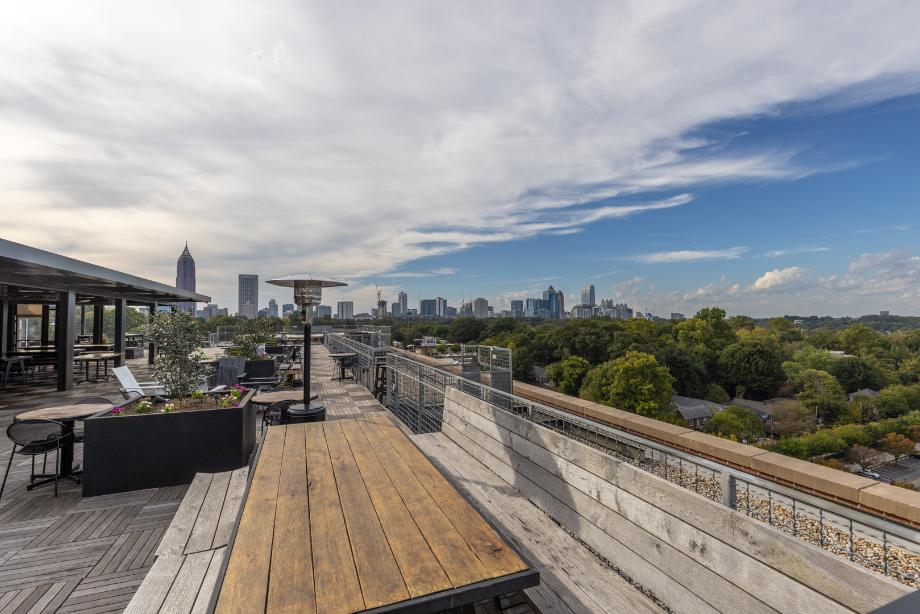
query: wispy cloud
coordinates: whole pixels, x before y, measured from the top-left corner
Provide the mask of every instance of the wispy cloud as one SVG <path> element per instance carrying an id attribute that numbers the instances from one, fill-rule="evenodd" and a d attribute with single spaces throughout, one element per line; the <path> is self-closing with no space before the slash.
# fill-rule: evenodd
<path id="1" fill-rule="evenodd" d="M 719 250 L 681 250 L 657 252 L 642 254 L 626 258 L 635 262 L 647 264 L 655 264 L 685 262 L 712 260 L 725 260 L 736 259 L 744 255 L 749 251 L 749 247 L 740 246 Z"/>
<path id="2" fill-rule="evenodd" d="M 823 246 L 817 247 L 799 247 L 775 250 L 770 250 L 763 255 L 768 258 L 774 258 L 807 253 L 818 253 L 831 251 L 831 248 Z"/>
<path id="3" fill-rule="evenodd" d="M 446 267 L 429 271 L 412 271 L 392 272 L 375 275 L 375 277 L 386 278 L 422 278 L 442 276 L 450 276 L 457 273 L 458 269 Z"/>
<path id="4" fill-rule="evenodd" d="M 621 273 L 621 270 L 612 270 L 614 271 L 609 271 L 597 274 L 592 276 L 591 279 L 598 279 L 613 276 Z"/>

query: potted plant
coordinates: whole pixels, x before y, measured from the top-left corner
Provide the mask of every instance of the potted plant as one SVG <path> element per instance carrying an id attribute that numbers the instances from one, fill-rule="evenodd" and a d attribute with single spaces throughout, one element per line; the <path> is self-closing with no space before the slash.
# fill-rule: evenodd
<path id="1" fill-rule="evenodd" d="M 200 472 L 222 472 L 246 466 L 256 441 L 256 414 L 251 399 L 255 392 L 239 386 L 213 395 L 201 389 L 210 369 L 198 347 L 197 323 L 191 314 L 178 311 L 153 315 L 148 322 L 147 335 L 160 349 L 154 364 L 155 377 L 167 393 L 162 397 L 145 397 L 101 413 L 85 420 L 83 495 L 90 496 L 188 483 Z"/>
<path id="2" fill-rule="evenodd" d="M 233 345 L 225 351 L 228 355 L 246 358 L 246 363 L 244 369 L 247 379 L 268 378 L 274 375 L 278 367 L 278 359 L 268 355 L 265 351 L 266 344 L 272 343 L 275 336 L 274 326 L 271 321 L 264 319 L 243 320 L 234 338 Z"/>

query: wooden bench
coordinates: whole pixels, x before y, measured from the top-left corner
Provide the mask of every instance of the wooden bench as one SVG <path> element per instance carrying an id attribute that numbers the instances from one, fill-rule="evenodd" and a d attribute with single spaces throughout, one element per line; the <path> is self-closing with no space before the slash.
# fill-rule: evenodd
<path id="1" fill-rule="evenodd" d="M 414 441 L 475 504 L 479 511 L 491 519 L 541 573 L 540 586 L 524 590 L 527 596 L 539 611 L 572 614 L 587 612 L 619 613 L 624 612 L 663 612 L 660 608 L 571 536 L 512 486 L 442 433 L 413 436 Z"/>
<path id="2" fill-rule="evenodd" d="M 540 578 L 433 466 L 387 414 L 376 413 L 352 419 L 269 427 L 261 448 L 216 601 L 216 612 L 354 612 L 370 610 L 431 612 L 455 608 L 536 585 Z"/>
<path id="3" fill-rule="evenodd" d="M 157 559 L 125 611 L 131 614 L 151 614 L 160 612 L 181 613 L 204 613 L 208 611 L 224 560 L 226 550 L 238 518 L 248 477 L 248 468 L 242 468 L 235 471 L 212 474 L 201 473 L 197 474 L 156 551 Z"/>

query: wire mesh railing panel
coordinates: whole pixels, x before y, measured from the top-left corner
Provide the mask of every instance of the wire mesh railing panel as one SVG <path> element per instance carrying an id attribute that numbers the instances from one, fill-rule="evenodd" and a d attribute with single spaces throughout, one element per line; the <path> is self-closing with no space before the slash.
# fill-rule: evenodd
<path id="1" fill-rule="evenodd" d="M 355 339 L 340 333 L 326 332 L 324 336 L 324 344 L 331 353 L 355 353 L 353 368 L 355 382 L 363 385 L 373 393 L 377 393 L 377 368 L 385 366 L 388 349 L 370 346 Z"/>
<path id="2" fill-rule="evenodd" d="M 808 543 L 914 587 L 920 588 L 920 533 L 892 522 L 735 469 L 562 410 L 537 403 L 395 354 L 387 356 L 388 385 L 386 406 L 416 433 L 440 432 L 445 390 L 451 386 L 489 404 L 588 445 L 610 456 L 707 498 L 731 507 L 739 512 Z"/>

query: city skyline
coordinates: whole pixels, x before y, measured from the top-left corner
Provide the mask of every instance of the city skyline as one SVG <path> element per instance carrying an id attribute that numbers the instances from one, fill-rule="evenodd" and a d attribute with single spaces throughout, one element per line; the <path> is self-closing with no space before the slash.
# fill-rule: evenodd
<path id="1" fill-rule="evenodd" d="M 646 311 L 692 313 L 706 304 L 756 316 L 790 313 L 853 315 L 880 311 L 920 314 L 920 181 L 917 177 L 920 129 L 920 41 L 913 30 L 920 17 L 918 3 L 889 1 L 882 9 L 826 3 L 647 5 L 585 4 L 580 12 L 559 6 L 490 5 L 486 20 L 462 3 L 434 15 L 413 5 L 323 7 L 307 5 L 274 12 L 229 0 L 220 16 L 168 2 L 121 12 L 96 2 L 45 10 L 41 3 L 0 7 L 3 96 L 0 191 L 3 238 L 170 282 L 180 238 L 194 243 L 198 286 L 219 304 L 236 305 L 238 271 L 256 272 L 264 279 L 301 271 L 350 283 L 329 293 L 329 302 L 350 298 L 362 310 L 373 308 L 378 285 L 391 303 L 401 289 L 412 299 L 441 296 L 453 305 L 485 296 L 500 310 L 516 298 L 535 297 L 550 284 L 562 288 L 570 311 L 585 284 Z M 290 300 L 282 291 L 258 284 L 262 299 Z M 150 30 L 148 23 L 171 23 L 170 31 Z M 215 223 L 215 212 L 233 223 Z"/>

